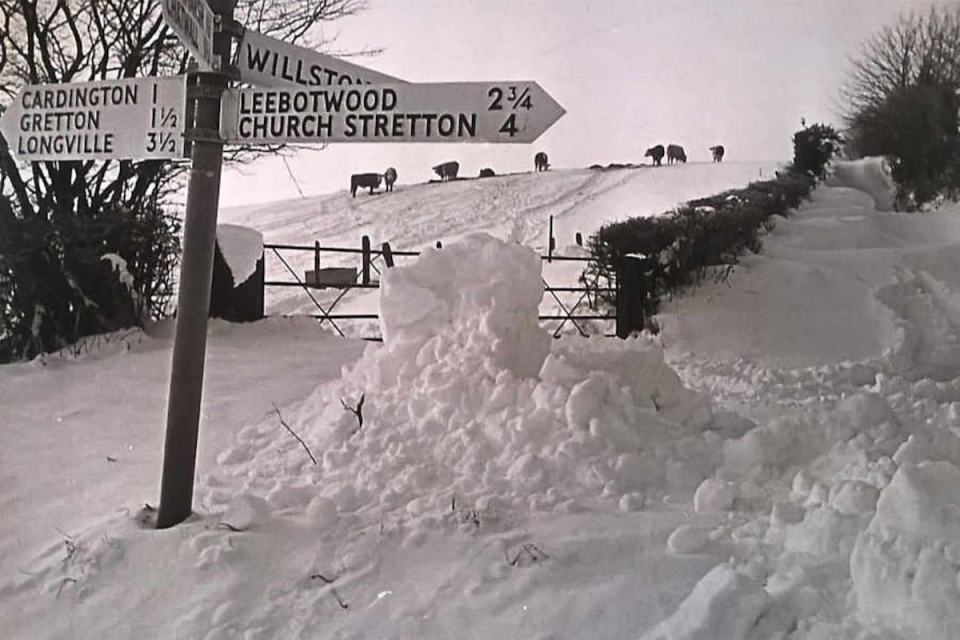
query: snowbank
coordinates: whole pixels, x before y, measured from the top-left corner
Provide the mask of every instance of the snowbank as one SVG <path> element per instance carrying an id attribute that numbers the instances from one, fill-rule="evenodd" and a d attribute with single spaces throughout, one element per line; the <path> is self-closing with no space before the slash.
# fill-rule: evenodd
<path id="1" fill-rule="evenodd" d="M 345 372 L 341 383 L 320 388 L 289 418 L 321 460 L 319 466 L 295 465 L 290 472 L 250 478 L 249 491 L 265 496 L 274 508 L 311 507 L 324 517 L 363 512 L 412 519 L 435 516 L 456 506 L 498 514 L 564 513 L 603 502 L 613 509 L 636 509 L 667 494 L 690 497 L 701 481 L 712 475 L 721 458 L 703 429 L 711 417 L 708 401 L 684 387 L 664 360 L 660 345 L 648 340 L 572 339 L 552 340 L 535 322 L 542 289 L 539 258 L 532 250 L 479 233 L 441 250 L 428 250 L 411 266 L 393 268 L 384 275 L 382 310 L 385 345 L 370 345 L 361 359 Z M 280 465 L 263 458 L 304 459 L 296 442 L 272 428 L 266 434 L 253 429 L 241 436 L 250 442 L 220 457 L 224 464 L 247 464 L 255 448 L 261 451 L 257 467 Z"/>
<path id="2" fill-rule="evenodd" d="M 421 370 L 430 362 L 449 359 L 448 350 L 469 351 L 458 356 L 458 360 L 490 358 L 489 366 L 523 378 L 536 375 L 549 349 L 550 335 L 538 325 L 537 314 L 544 288 L 540 273 L 540 256 L 521 245 L 505 243 L 478 233 L 443 249 L 428 248 L 415 264 L 390 269 L 382 276 L 381 309 L 381 330 L 389 353 L 378 355 L 379 365 L 386 379 L 393 380 L 400 367 L 409 365 Z M 457 344 L 457 338 L 464 338 L 467 344 Z"/>
<path id="3" fill-rule="evenodd" d="M 883 157 L 868 157 L 859 160 L 837 162 L 832 168 L 831 174 L 825 183 L 830 186 L 841 186 L 853 188 L 869 194 L 873 198 L 877 211 L 889 211 L 893 209 L 893 197 L 896 186 L 892 179 L 889 166 Z"/>
<path id="4" fill-rule="evenodd" d="M 949 461 L 907 463 L 900 467 L 892 481 L 880 494 L 875 515 L 867 528 L 858 538 L 850 560 L 850 568 L 857 600 L 857 610 L 865 623 L 883 625 L 913 638 L 949 638 L 960 632 L 960 469 Z"/>
<path id="5" fill-rule="evenodd" d="M 241 285 L 255 272 L 257 263 L 263 255 L 264 247 L 263 235 L 257 230 L 247 227 L 231 224 L 218 224 L 217 229 L 217 245 L 232 274 L 234 287 Z"/>
<path id="6" fill-rule="evenodd" d="M 643 636 L 641 640 L 704 640 L 745 638 L 769 604 L 770 598 L 762 586 L 738 573 L 730 566 L 719 565 L 704 576 L 675 613 Z"/>

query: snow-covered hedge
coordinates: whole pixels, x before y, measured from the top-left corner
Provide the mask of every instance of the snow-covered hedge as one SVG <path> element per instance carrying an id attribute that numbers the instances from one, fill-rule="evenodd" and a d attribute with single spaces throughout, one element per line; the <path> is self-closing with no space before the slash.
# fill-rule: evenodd
<path id="1" fill-rule="evenodd" d="M 582 277 L 587 282 L 604 281 L 615 282 L 617 267 L 625 255 L 642 256 L 644 263 L 644 291 L 631 294 L 642 300 L 644 316 L 656 314 L 660 299 L 683 287 L 698 284 L 706 277 L 711 267 L 727 267 L 717 273 L 726 274 L 738 261 L 738 257 L 747 251 L 758 251 L 761 244 L 759 237 L 761 227 L 769 226 L 773 215 L 784 216 L 808 195 L 814 184 L 814 179 L 798 172 L 788 171 L 778 174 L 777 179 L 752 183 L 745 188 L 726 191 L 710 197 L 693 200 L 663 216 L 633 218 L 604 226 L 589 239 L 588 247 L 596 262 L 591 264 Z"/>

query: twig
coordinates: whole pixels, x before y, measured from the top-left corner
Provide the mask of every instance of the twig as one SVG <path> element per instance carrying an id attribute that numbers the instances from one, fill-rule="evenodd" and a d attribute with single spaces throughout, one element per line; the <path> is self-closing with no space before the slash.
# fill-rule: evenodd
<path id="1" fill-rule="evenodd" d="M 342 609 L 348 609 L 349 607 L 340 596 L 335 587 L 331 587 L 331 592 Z M 319 573 L 315 573 L 310 576 L 310 580 L 319 579 L 328 585 L 332 585 L 335 579 L 330 579 Z"/>
<path id="2" fill-rule="evenodd" d="M 341 398 L 341 403 L 344 409 L 354 414 L 358 421 L 358 426 L 351 435 L 355 434 L 361 430 L 363 425 L 363 418 L 362 409 L 365 399 L 365 393 L 363 393 L 356 407 L 351 407 Z"/>
<path id="3" fill-rule="evenodd" d="M 520 549 L 512 560 L 510 560 L 506 550 L 504 550 L 505 558 L 511 566 L 517 566 L 521 558 L 525 555 L 534 563 L 538 562 L 542 560 L 549 559 L 549 556 L 537 547 L 536 545 L 528 543 L 529 544 L 523 544 Z"/>
<path id="4" fill-rule="evenodd" d="M 318 462 L 307 445 L 299 435 L 285 422 L 279 409 L 274 403 L 273 406 L 274 409 L 282 426 L 292 435 L 293 435 L 307 453 L 314 465 L 318 465 Z"/>
<path id="5" fill-rule="evenodd" d="M 64 577 L 61 581 L 56 593 L 55 597 L 59 597 L 64 587 L 67 583 L 71 583 L 75 584 L 79 581 L 75 578 L 69 577 Z"/>

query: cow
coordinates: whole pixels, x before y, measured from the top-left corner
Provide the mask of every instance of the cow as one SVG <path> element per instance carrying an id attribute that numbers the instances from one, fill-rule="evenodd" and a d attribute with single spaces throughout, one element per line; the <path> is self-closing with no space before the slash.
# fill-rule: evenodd
<path id="1" fill-rule="evenodd" d="M 676 162 L 686 163 L 687 159 L 685 152 L 682 146 L 671 144 L 667 148 L 667 154 L 668 164 L 672 164 Z"/>
<path id="2" fill-rule="evenodd" d="M 491 168 L 482 168 L 479 173 L 479 178 L 484 178 L 495 177 L 496 175 L 495 171 Z"/>
<path id="3" fill-rule="evenodd" d="M 549 167 L 549 162 L 548 155 L 542 151 L 535 154 L 534 160 L 536 172 L 547 171 Z"/>
<path id="4" fill-rule="evenodd" d="M 661 166 L 662 160 L 665 153 L 663 145 L 657 145 L 648 149 L 643 157 L 651 157 L 653 162 L 653 166 Z"/>
<path id="5" fill-rule="evenodd" d="M 370 194 L 372 194 L 376 188 L 380 187 L 381 175 L 378 173 L 363 173 L 361 174 L 353 174 L 351 177 L 351 193 L 352 197 L 356 197 L 357 188 L 369 188 Z"/>
<path id="6" fill-rule="evenodd" d="M 713 162 L 722 162 L 725 151 L 724 146 L 720 145 L 709 147 L 712 154 Z"/>
<path id="7" fill-rule="evenodd" d="M 447 181 L 452 179 L 456 179 L 459 169 L 459 163 L 456 161 L 449 161 L 433 167 L 433 171 L 440 177 L 442 181 Z"/>
<path id="8" fill-rule="evenodd" d="M 393 186 L 397 179 L 397 170 L 393 167 L 389 167 L 383 175 L 385 186 L 385 192 L 393 192 Z"/>

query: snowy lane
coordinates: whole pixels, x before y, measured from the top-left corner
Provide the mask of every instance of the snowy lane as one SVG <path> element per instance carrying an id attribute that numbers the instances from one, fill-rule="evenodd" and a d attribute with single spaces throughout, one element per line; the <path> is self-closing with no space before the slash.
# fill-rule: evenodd
<path id="1" fill-rule="evenodd" d="M 686 383 L 711 395 L 719 408 L 734 411 L 758 425 L 736 440 L 725 443 L 723 477 L 737 481 L 742 497 L 764 495 L 775 502 L 768 518 L 759 514 L 755 525 L 768 527 L 757 548 L 768 560 L 756 563 L 771 594 L 789 585 L 796 599 L 804 589 L 819 603 L 777 603 L 761 622 L 799 613 L 798 638 L 954 638 L 960 635 L 960 530 L 956 516 L 960 491 L 960 206 L 950 205 L 935 213 L 917 214 L 878 211 L 876 204 L 888 201 L 882 193 L 863 193 L 842 184 L 849 175 L 871 188 L 885 183 L 874 161 L 860 161 L 842 171 L 766 238 L 762 255 L 746 257 L 727 283 L 706 285 L 665 306 L 661 315 L 668 358 Z"/>
<path id="2" fill-rule="evenodd" d="M 726 283 L 709 283 L 665 305 L 660 317 L 675 347 L 707 360 L 744 358 L 759 365 L 775 367 L 804 367 L 881 358 L 893 352 L 902 352 L 910 333 L 922 330 L 908 316 L 916 313 L 915 295 L 929 299 L 933 294 L 923 294 L 923 286 L 914 286 L 914 293 L 907 293 L 903 281 L 924 280 L 938 292 L 933 317 L 924 321 L 946 323 L 938 340 L 952 342 L 947 325 L 955 324 L 952 291 L 960 290 L 960 220 L 948 212 L 921 215 L 877 211 L 869 195 L 843 187 L 820 187 L 811 199 L 788 218 L 780 220 L 764 241 L 762 254 L 745 256 Z M 914 362 L 901 362 L 903 367 L 912 367 Z"/>

